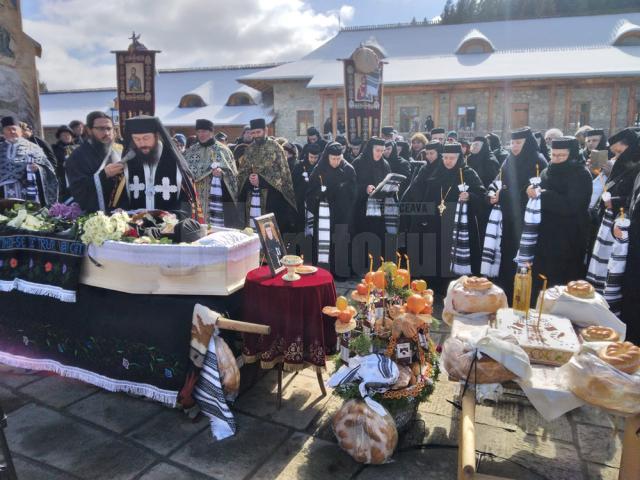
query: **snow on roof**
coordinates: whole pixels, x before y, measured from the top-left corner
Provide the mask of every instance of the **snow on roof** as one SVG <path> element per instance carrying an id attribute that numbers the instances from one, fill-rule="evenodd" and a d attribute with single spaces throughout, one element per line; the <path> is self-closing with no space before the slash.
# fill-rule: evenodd
<path id="1" fill-rule="evenodd" d="M 474 24 L 455 24 L 451 25 L 423 24 L 394 26 L 345 28 L 330 40 L 298 61 L 267 69 L 259 70 L 238 79 L 243 83 L 262 89 L 266 83 L 280 80 L 309 79 L 308 87 L 335 87 L 343 84 L 343 74 L 340 59 L 348 57 L 360 44 L 373 39 L 386 50 L 385 83 L 427 83 L 435 81 L 467 81 L 480 78 L 520 78 L 569 77 L 587 75 L 608 76 L 626 74 L 640 75 L 640 47 L 620 47 L 612 45 L 612 39 L 622 26 L 640 24 L 640 13 L 485 22 Z M 462 42 L 469 39 L 470 29 L 474 29 L 493 46 L 495 52 L 459 55 L 454 54 Z M 625 66 L 619 65 L 622 58 L 629 63 Z M 527 64 L 535 58 L 539 63 Z"/>
<path id="2" fill-rule="evenodd" d="M 274 118 L 271 106 L 262 104 L 262 96 L 260 92 L 236 81 L 237 77 L 246 75 L 264 67 L 257 65 L 243 67 L 221 67 L 189 69 L 160 70 L 156 78 L 156 114 L 164 124 L 172 126 L 193 126 L 197 118 L 208 118 L 217 125 L 244 125 L 254 118 L 264 117 L 268 123 Z M 53 91 L 40 95 L 42 124 L 47 127 L 51 127 L 66 124 L 74 119 L 83 120 L 90 111 L 99 110 L 109 113 L 116 95 L 116 90 L 107 88 L 75 91 Z M 226 105 L 230 95 L 237 92 L 244 92 L 251 96 L 256 105 L 238 106 L 230 107 Z M 207 106 L 194 108 L 179 108 L 180 98 L 189 93 L 200 95 Z"/>

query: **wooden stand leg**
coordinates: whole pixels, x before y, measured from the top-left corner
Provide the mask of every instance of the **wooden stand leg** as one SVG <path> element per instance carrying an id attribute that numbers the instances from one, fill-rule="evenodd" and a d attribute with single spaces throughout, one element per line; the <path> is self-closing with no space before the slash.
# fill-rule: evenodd
<path id="1" fill-rule="evenodd" d="M 636 479 L 640 479 L 640 415 L 627 418 L 625 422 L 625 428 L 623 440 L 621 464 L 619 474 L 619 480 Z"/>
<path id="2" fill-rule="evenodd" d="M 277 390 L 277 409 L 280 410 L 282 401 L 282 390 L 283 368 L 283 364 L 279 363 L 277 367 L 278 371 L 278 376 L 277 383 L 278 381 Z"/>
<path id="3" fill-rule="evenodd" d="M 320 388 L 323 397 L 327 395 L 326 389 L 324 383 L 321 371 L 317 370 L 316 372 L 318 381 Z"/>
<path id="4" fill-rule="evenodd" d="M 465 480 L 474 478 L 476 467 L 475 444 L 475 391 L 468 389 L 465 393 L 462 399 L 462 411 L 460 425 L 458 475 L 458 480 Z"/>

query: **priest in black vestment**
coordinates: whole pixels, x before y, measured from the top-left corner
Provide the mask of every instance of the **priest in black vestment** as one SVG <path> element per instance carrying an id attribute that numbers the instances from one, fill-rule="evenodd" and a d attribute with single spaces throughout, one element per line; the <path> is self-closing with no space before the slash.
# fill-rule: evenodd
<path id="1" fill-rule="evenodd" d="M 112 119 L 103 112 L 95 111 L 87 115 L 86 123 L 89 136 L 87 141 L 81 143 L 74 150 L 64 163 L 64 169 L 70 195 L 80 206 L 85 213 L 93 213 L 100 210 L 107 212 L 111 210 L 109 206 L 118 176 L 125 170 L 121 160 L 119 145 L 114 143 L 114 131 Z"/>
<path id="2" fill-rule="evenodd" d="M 183 156 L 178 151 L 170 136 L 157 117 L 142 115 L 125 120 L 125 129 L 127 151 L 121 160 L 125 163 L 124 171 L 114 198 L 113 205 L 128 210 L 153 210 L 180 211 L 186 216 L 203 221 L 202 215 L 191 173 Z"/>

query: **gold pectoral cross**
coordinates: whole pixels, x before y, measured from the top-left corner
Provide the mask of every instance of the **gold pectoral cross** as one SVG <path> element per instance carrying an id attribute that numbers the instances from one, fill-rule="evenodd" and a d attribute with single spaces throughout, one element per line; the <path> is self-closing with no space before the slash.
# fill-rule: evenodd
<path id="1" fill-rule="evenodd" d="M 447 208 L 445 204 L 444 199 L 442 199 L 440 203 L 437 208 L 438 208 L 441 218 L 443 216 L 446 209 Z"/>

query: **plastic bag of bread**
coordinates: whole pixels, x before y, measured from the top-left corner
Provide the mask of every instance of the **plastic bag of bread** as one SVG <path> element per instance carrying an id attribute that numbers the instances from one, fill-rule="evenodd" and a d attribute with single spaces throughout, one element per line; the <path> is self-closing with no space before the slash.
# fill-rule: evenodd
<path id="1" fill-rule="evenodd" d="M 613 411 L 619 414 L 631 415 L 640 414 L 640 349 L 628 342 L 615 342 L 586 345 L 566 364 L 561 369 L 565 376 L 569 388 L 575 395 L 589 404 Z"/>
<path id="2" fill-rule="evenodd" d="M 446 323 L 451 325 L 454 314 L 467 315 L 475 317 L 494 314 L 501 308 L 508 308 L 508 301 L 506 295 L 502 289 L 486 278 L 462 276 L 458 279 L 450 282 L 444 304 L 443 318 Z"/>
<path id="3" fill-rule="evenodd" d="M 340 447 L 344 450 L 357 462 L 367 464 L 381 464 L 386 462 L 394 453 L 398 440 L 398 434 L 394 419 L 387 411 L 385 415 L 379 415 L 362 400 L 353 399 L 346 402 L 333 417 L 332 426 Z"/>
<path id="4" fill-rule="evenodd" d="M 214 339 L 219 372 L 221 381 L 226 400 L 234 401 L 239 392 L 240 384 L 240 372 L 238 368 L 236 360 L 230 348 L 222 338 L 214 334 Z"/>
<path id="5" fill-rule="evenodd" d="M 517 378 L 515 374 L 506 368 L 500 363 L 485 355 L 475 363 L 472 368 L 472 363 L 476 355 L 476 349 L 470 348 L 470 346 L 458 338 L 450 337 L 444 342 L 441 357 L 442 366 L 452 380 L 459 381 L 464 381 L 468 378 L 469 383 L 480 384 L 501 383 L 513 380 Z"/>

